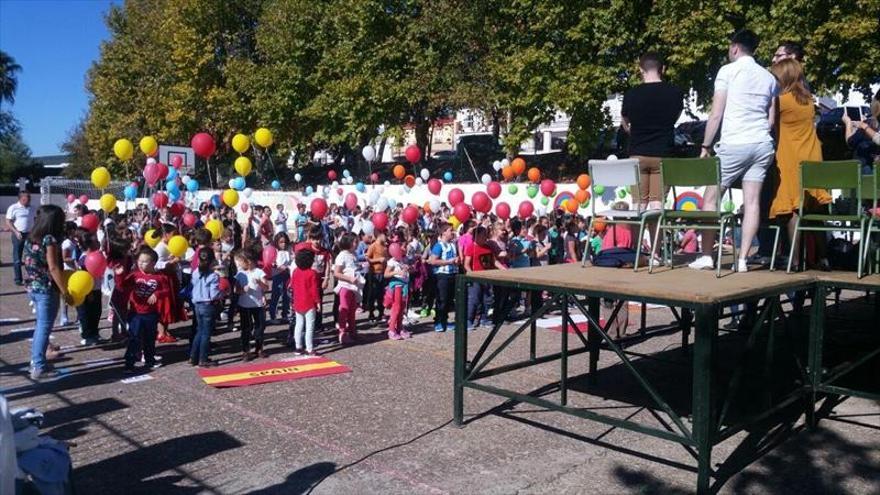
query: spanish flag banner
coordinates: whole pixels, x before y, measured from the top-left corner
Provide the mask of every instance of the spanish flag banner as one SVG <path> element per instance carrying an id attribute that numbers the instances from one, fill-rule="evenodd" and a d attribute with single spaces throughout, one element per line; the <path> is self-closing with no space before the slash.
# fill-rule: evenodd
<path id="1" fill-rule="evenodd" d="M 218 368 L 199 369 L 198 373 L 205 383 L 216 388 L 245 386 L 273 382 L 350 372 L 351 369 L 334 361 L 321 357 L 314 357 L 297 360 L 259 363 L 235 366 L 226 366 Z"/>

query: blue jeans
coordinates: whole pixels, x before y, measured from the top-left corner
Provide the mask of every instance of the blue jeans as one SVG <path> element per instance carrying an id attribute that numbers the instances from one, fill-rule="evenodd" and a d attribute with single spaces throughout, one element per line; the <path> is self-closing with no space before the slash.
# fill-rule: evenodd
<path id="1" fill-rule="evenodd" d="M 468 324 L 475 325 L 481 323 L 475 319 L 478 309 L 480 314 L 480 321 L 485 324 L 489 321 L 488 315 L 489 309 L 493 305 L 492 290 L 491 285 L 480 283 L 472 283 L 468 289 Z"/>
<path id="2" fill-rule="evenodd" d="M 281 310 L 282 319 L 287 319 L 289 314 L 290 306 L 290 293 L 288 287 L 290 276 L 290 271 L 285 271 L 274 275 L 272 278 L 272 286 L 270 302 L 268 310 L 270 320 L 275 320 L 279 298 L 282 305 Z"/>
<path id="3" fill-rule="evenodd" d="M 60 306 L 60 293 L 54 290 L 47 293 L 40 293 L 32 292 L 29 294 L 34 306 L 36 312 L 36 316 L 31 353 L 31 367 L 36 370 L 43 370 L 46 366 L 46 352 L 49 342 L 49 337 Z"/>
<path id="4" fill-rule="evenodd" d="M 205 363 L 208 359 L 210 348 L 210 338 L 214 328 L 217 314 L 217 304 L 206 302 L 201 302 L 194 305 L 197 321 L 197 328 L 195 336 L 191 346 L 190 361 L 197 363 Z"/>
<path id="5" fill-rule="evenodd" d="M 142 350 L 146 366 L 151 366 L 155 364 L 155 342 L 157 334 L 157 328 L 159 317 L 157 313 L 142 314 L 132 313 L 130 316 L 128 329 L 129 333 L 129 337 L 127 349 L 125 355 L 125 364 L 126 368 L 132 368 L 138 357 L 138 353 Z"/>
<path id="6" fill-rule="evenodd" d="M 17 285 L 23 283 L 22 270 L 22 263 L 23 251 L 28 234 L 23 232 L 20 239 L 12 232 L 12 242 L 13 250 L 12 255 L 13 259 L 14 281 Z"/>

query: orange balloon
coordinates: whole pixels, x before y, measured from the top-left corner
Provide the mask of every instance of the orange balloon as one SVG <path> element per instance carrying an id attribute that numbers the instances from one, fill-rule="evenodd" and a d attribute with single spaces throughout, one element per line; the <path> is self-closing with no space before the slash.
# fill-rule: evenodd
<path id="1" fill-rule="evenodd" d="M 400 166 L 399 164 L 394 166 L 392 170 L 393 172 L 394 177 L 398 179 L 402 179 L 405 175 L 405 169 L 401 164 Z"/>
<path id="2" fill-rule="evenodd" d="M 505 180 L 512 180 L 515 176 L 516 175 L 513 170 L 511 166 L 507 166 L 502 169 L 502 175 Z"/>
<path id="3" fill-rule="evenodd" d="M 528 170 L 528 178 L 530 182 L 536 183 L 540 182 L 541 178 L 541 174 L 539 169 L 535 167 L 533 167 Z"/>
<path id="4" fill-rule="evenodd" d="M 589 187 L 591 183 L 591 179 L 589 175 L 585 174 L 580 174 L 577 179 L 577 185 L 581 190 L 585 190 Z"/>
<path id="5" fill-rule="evenodd" d="M 577 204 L 582 204 L 586 202 L 589 198 L 589 193 L 583 189 L 579 189 L 574 195 L 575 200 Z"/>
<path id="6" fill-rule="evenodd" d="M 574 213 L 577 211 L 579 203 L 577 201 L 569 199 L 564 201 L 564 205 L 566 210 L 570 213 Z"/>
<path id="7" fill-rule="evenodd" d="M 415 184 L 415 177 L 412 175 L 406 175 L 404 181 L 405 185 L 410 188 L 413 188 Z"/>
<path id="8" fill-rule="evenodd" d="M 526 163 L 524 159 L 520 157 L 517 157 L 511 162 L 510 167 L 512 168 L 515 175 L 516 176 L 522 175 L 526 170 Z"/>
<path id="9" fill-rule="evenodd" d="M 606 226 L 604 219 L 600 218 L 598 218 L 593 221 L 593 229 L 597 232 L 601 232 L 605 230 Z"/>

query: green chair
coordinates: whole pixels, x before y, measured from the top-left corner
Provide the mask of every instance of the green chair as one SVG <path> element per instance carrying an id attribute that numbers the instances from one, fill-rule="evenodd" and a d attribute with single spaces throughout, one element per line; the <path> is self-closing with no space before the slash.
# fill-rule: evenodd
<path id="1" fill-rule="evenodd" d="M 646 220 L 650 218 L 659 216 L 660 211 L 614 210 L 596 211 L 597 197 L 594 187 L 598 185 L 605 187 L 625 187 L 639 192 L 640 180 L 639 162 L 635 159 L 624 159 L 622 160 L 589 160 L 588 165 L 591 182 L 590 186 L 592 215 L 587 232 L 592 232 L 593 223 L 597 217 L 604 217 L 605 225 L 614 224 L 639 225 L 636 253 L 634 263 L 634 271 L 638 270 L 642 241 L 644 235 Z M 586 265 L 589 249 L 588 245 L 582 258 L 582 266 Z"/>
<path id="2" fill-rule="evenodd" d="M 871 212 L 869 216 L 867 225 L 860 241 L 862 250 L 861 257 L 867 262 L 868 258 L 871 234 L 880 233 L 880 222 L 874 213 L 880 205 L 880 166 L 875 165 L 873 175 L 863 175 L 861 179 L 861 199 L 867 201 L 872 201 Z M 873 264 L 875 273 L 880 273 L 880 250 L 878 250 Z"/>
<path id="3" fill-rule="evenodd" d="M 826 161 L 819 162 L 807 161 L 801 162 L 800 167 L 801 182 L 800 187 L 800 204 L 795 227 L 794 238 L 789 240 L 791 245 L 788 262 L 787 272 L 791 272 L 793 255 L 798 235 L 803 231 L 830 232 L 834 231 L 849 232 L 857 232 L 864 236 L 867 217 L 863 212 L 862 205 L 862 178 L 860 161 L 852 160 Z M 827 207 L 827 213 L 803 213 L 807 189 L 848 190 L 854 190 L 857 207 L 857 211 L 853 214 L 833 214 L 830 203 Z M 863 275 L 862 271 L 863 263 L 862 248 L 860 248 L 857 273 L 860 279 Z M 828 226 L 826 222 L 838 222 L 842 225 Z M 803 225 L 805 221 L 813 224 Z M 805 262 L 801 256 L 801 263 Z"/>
<path id="4" fill-rule="evenodd" d="M 720 160 L 716 157 L 710 158 L 662 158 L 661 163 L 661 187 L 663 191 L 671 190 L 673 197 L 676 197 L 675 187 L 698 187 L 715 186 L 719 189 L 716 198 L 715 211 L 685 211 L 663 208 L 660 213 L 658 225 L 652 247 L 652 258 L 656 251 L 661 231 L 684 229 L 719 230 L 718 255 L 716 276 L 720 278 L 723 238 L 729 223 L 731 229 L 735 221 L 734 213 L 721 211 L 721 183 Z M 669 247 L 664 252 L 668 266 L 672 267 L 672 251 Z M 736 257 L 736 246 L 734 246 L 734 260 Z M 653 263 L 649 271 L 653 271 Z"/>

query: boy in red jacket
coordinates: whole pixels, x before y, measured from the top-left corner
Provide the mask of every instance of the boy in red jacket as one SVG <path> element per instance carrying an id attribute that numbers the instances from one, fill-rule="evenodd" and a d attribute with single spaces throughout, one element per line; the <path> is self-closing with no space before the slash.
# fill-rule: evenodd
<path id="1" fill-rule="evenodd" d="M 303 351 L 303 330 L 305 330 L 305 354 L 312 356 L 316 355 L 313 349 L 313 337 L 317 307 L 320 301 L 319 277 L 317 273 L 312 267 L 314 260 L 314 252 L 308 249 L 303 249 L 295 253 L 295 268 L 290 280 L 290 286 L 294 294 L 293 301 L 293 307 L 295 318 L 295 326 L 294 337 L 296 354 L 301 355 Z"/>
<path id="2" fill-rule="evenodd" d="M 123 284 L 129 296 L 128 302 L 130 307 L 128 328 L 129 334 L 128 346 L 125 355 L 125 373 L 131 373 L 135 372 L 134 363 L 142 349 L 146 369 L 150 370 L 159 366 L 155 358 L 155 344 L 159 319 L 159 311 L 157 307 L 157 302 L 171 296 L 171 287 L 167 275 L 156 272 L 155 267 L 159 257 L 155 251 L 147 246 L 141 246 L 137 253 L 136 262 L 136 269 L 124 279 Z"/>

